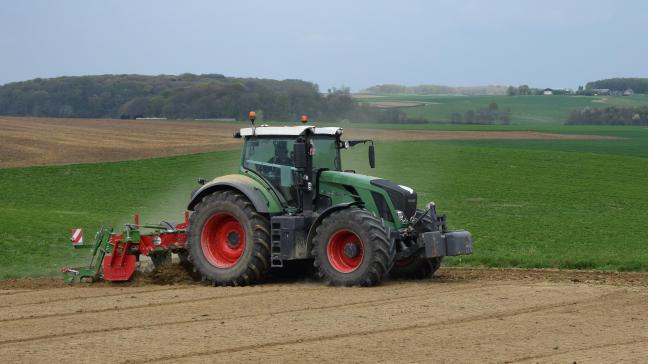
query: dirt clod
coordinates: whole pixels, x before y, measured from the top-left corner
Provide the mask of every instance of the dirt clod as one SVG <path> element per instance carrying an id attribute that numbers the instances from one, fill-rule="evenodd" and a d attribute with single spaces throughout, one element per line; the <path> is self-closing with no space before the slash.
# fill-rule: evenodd
<path id="1" fill-rule="evenodd" d="M 142 279 L 149 279 L 152 284 L 162 285 L 185 284 L 193 284 L 197 282 L 193 279 L 190 275 L 181 265 L 177 264 L 173 264 L 169 265 L 165 265 L 156 268 Z"/>

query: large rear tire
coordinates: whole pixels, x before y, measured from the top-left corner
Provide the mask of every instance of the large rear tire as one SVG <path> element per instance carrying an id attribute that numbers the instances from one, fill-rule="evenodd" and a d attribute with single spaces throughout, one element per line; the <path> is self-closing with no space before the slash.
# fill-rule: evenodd
<path id="1" fill-rule="evenodd" d="M 393 266 L 389 274 L 391 278 L 402 279 L 423 279 L 431 277 L 440 267 L 443 259 L 443 257 L 433 258 L 419 258 L 420 252 L 410 257 L 400 260 L 395 261 Z M 430 217 L 426 215 L 419 224 L 416 229 L 418 233 L 420 233 L 438 230 L 435 223 Z M 425 211 L 419 210 L 416 214 L 421 214 Z"/>
<path id="2" fill-rule="evenodd" d="M 202 280 L 210 282 L 214 285 L 247 285 L 258 281 L 268 273 L 270 265 L 269 230 L 268 218 L 258 213 L 250 202 L 244 195 L 233 191 L 221 191 L 212 194 L 204 198 L 195 208 L 190 220 L 188 235 L 188 258 L 192 265 L 195 273 L 200 276 Z"/>
<path id="3" fill-rule="evenodd" d="M 338 286 L 372 286 L 381 282 L 385 276 L 392 262 L 393 256 L 390 252 L 390 242 L 381 220 L 376 217 L 366 210 L 357 208 L 350 208 L 334 212 L 327 216 L 316 229 L 313 245 L 314 264 L 319 278 L 328 284 Z"/>

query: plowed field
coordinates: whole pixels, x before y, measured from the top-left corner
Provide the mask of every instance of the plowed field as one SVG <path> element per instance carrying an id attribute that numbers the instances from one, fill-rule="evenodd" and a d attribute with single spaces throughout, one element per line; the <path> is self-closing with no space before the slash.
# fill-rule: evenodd
<path id="1" fill-rule="evenodd" d="M 233 138 L 233 133 L 240 128 L 248 126 L 246 122 L 232 123 L 201 121 L 120 120 L 96 119 L 30 118 L 0 117 L 0 168 L 56 164 L 88 163 L 139 159 L 213 151 L 227 149 L 236 149 L 240 147 L 240 141 Z M 350 128 L 344 132 L 346 138 L 372 138 L 378 140 L 468 140 L 491 139 L 557 139 L 562 140 L 613 139 L 607 136 L 507 131 L 482 132 L 478 131 L 438 131 L 416 130 L 362 129 Z"/>
<path id="2" fill-rule="evenodd" d="M 499 270 L 446 268 L 434 279 L 415 282 L 389 281 L 376 288 L 335 288 L 308 281 L 293 282 L 275 281 L 252 287 L 215 288 L 180 279 L 173 285 L 165 285 L 149 278 L 126 284 L 99 284 L 64 287 L 54 279 L 0 282 L 0 357 L 6 362 L 105 362 L 128 363 L 160 362 L 303 362 L 307 360 L 322 362 L 587 362 L 648 362 L 648 275 L 558 271 Z"/>

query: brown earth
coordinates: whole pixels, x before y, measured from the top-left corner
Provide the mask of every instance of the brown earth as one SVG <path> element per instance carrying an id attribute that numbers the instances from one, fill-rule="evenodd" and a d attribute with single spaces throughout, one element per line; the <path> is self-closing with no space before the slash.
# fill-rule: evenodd
<path id="1" fill-rule="evenodd" d="M 37 286 L 34 279 L 22 286 L 23 280 L 0 284 L 0 355 L 4 362 L 232 362 L 464 362 L 648 362 L 648 274 L 546 270 L 445 268 L 433 279 L 414 282 L 390 281 L 376 288 L 335 288 L 308 281 L 289 282 L 276 279 L 259 287 L 213 288 L 176 276 L 174 285 L 166 285 L 175 267 L 161 274 L 139 277 L 135 282 L 124 284 L 100 284 L 59 287 Z"/>
<path id="2" fill-rule="evenodd" d="M 241 141 L 232 138 L 233 133 L 246 123 L 230 123 L 203 121 L 118 120 L 100 119 L 72 119 L 0 117 L 0 168 L 58 164 L 86 163 L 139 159 L 155 157 L 186 154 L 238 148 Z M 554 139 L 565 140 L 612 139 L 606 136 L 504 131 L 485 132 L 481 131 L 448 131 L 369 129 L 350 128 L 345 131 L 346 138 L 372 138 L 378 140 L 467 140 L 490 139 Z"/>
<path id="3" fill-rule="evenodd" d="M 366 103 L 370 105 L 379 108 L 387 109 L 392 108 L 415 107 L 424 105 L 426 104 L 422 102 L 406 101 L 372 101 Z"/>

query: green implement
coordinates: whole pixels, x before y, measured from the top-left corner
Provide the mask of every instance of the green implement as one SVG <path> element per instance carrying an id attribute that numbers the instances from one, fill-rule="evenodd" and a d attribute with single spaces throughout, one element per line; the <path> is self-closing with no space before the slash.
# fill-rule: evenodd
<path id="1" fill-rule="evenodd" d="M 113 229 L 101 227 L 96 234 L 94 243 L 92 246 L 86 245 L 74 245 L 75 249 L 80 249 L 88 247 L 92 248 L 91 254 L 92 256 L 88 266 L 75 268 L 65 267 L 62 270 L 64 277 L 64 281 L 69 284 L 77 282 L 91 282 L 98 279 L 101 272 L 102 264 L 104 258 L 106 254 L 112 251 L 112 246 L 110 243 L 110 238 L 113 233 Z"/>

